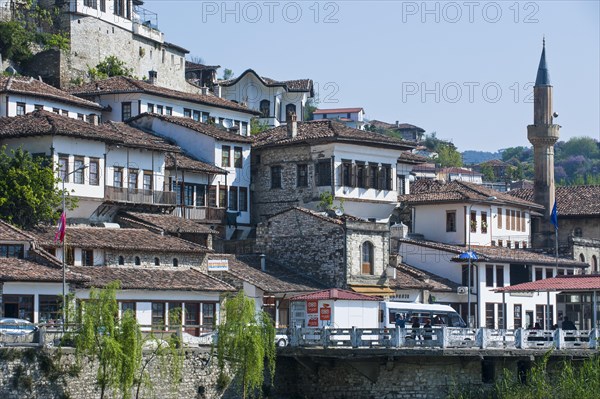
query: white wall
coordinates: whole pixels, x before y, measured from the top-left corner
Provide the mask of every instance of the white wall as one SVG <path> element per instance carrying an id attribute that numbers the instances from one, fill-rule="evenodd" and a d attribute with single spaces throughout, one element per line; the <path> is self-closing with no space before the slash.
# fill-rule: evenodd
<path id="1" fill-rule="evenodd" d="M 39 295 L 57 295 L 62 296 L 62 283 L 26 282 L 3 282 L 2 293 L 4 295 L 33 295 L 33 307 L 34 305 L 33 313 L 34 323 L 40 322 L 39 317 Z M 67 284 L 67 294 L 68 292 L 68 286 Z"/>
<path id="2" fill-rule="evenodd" d="M 86 117 L 90 114 L 100 115 L 100 111 L 94 108 L 79 106 L 69 103 L 56 101 L 33 95 L 15 94 L 12 93 L 8 94 L 2 94 L 0 97 L 0 117 L 11 117 L 17 115 L 17 102 L 25 103 L 25 113 L 29 113 L 35 110 L 34 105 L 43 105 L 43 109 L 47 111 L 52 112 L 54 108 L 60 109 L 60 115 L 66 116 L 77 119 L 79 113 Z M 63 110 L 68 111 L 68 115 L 63 114 Z M 7 96 L 8 98 L 8 109 L 7 106 Z"/>

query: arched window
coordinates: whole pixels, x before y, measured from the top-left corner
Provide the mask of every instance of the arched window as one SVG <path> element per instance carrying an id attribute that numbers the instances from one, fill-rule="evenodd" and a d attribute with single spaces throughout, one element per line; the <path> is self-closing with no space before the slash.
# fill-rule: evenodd
<path id="1" fill-rule="evenodd" d="M 177 258 L 173 258 L 173 266 L 176 267 L 178 266 L 178 260 Z"/>
<path id="2" fill-rule="evenodd" d="M 592 258 L 592 273 L 597 274 L 599 272 L 598 267 L 598 261 L 596 255 L 593 255 Z"/>
<path id="3" fill-rule="evenodd" d="M 137 266 L 141 265 L 141 261 L 139 256 L 136 256 L 134 262 L 135 265 Z"/>
<path id="4" fill-rule="evenodd" d="M 290 114 L 296 114 L 296 105 L 294 104 L 287 104 L 286 107 L 286 121 L 287 121 Z"/>
<path id="5" fill-rule="evenodd" d="M 268 118 L 270 115 L 270 101 L 265 99 L 266 100 L 261 100 L 260 104 L 259 111 L 261 115 L 260 116 L 264 118 Z"/>
<path id="6" fill-rule="evenodd" d="M 579 256 L 579 259 L 581 262 L 585 262 L 585 257 L 583 253 L 582 252 Z"/>
<path id="7" fill-rule="evenodd" d="M 155 266 L 160 266 L 160 261 L 158 257 L 156 257 L 155 256 L 154 261 Z"/>
<path id="8" fill-rule="evenodd" d="M 361 252 L 362 268 L 361 267 L 362 274 L 366 274 L 373 275 L 374 273 L 374 264 L 373 260 L 374 256 L 373 244 L 367 241 L 362 244 Z"/>
<path id="9" fill-rule="evenodd" d="M 574 229 L 574 236 L 577 237 L 582 237 L 582 229 L 578 227 Z"/>
<path id="10" fill-rule="evenodd" d="M 124 258 L 123 256 L 119 256 L 118 259 L 118 265 L 124 265 Z"/>

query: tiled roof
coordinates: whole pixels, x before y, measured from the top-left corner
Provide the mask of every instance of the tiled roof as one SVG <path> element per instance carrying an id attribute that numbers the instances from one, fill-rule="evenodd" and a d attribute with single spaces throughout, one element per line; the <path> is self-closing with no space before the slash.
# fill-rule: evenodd
<path id="1" fill-rule="evenodd" d="M 67 244 L 75 247 L 93 249 L 93 248 L 102 249 L 133 251 L 173 252 L 188 253 L 205 253 L 210 251 L 208 248 L 191 242 L 167 235 L 160 235 L 144 229 L 83 227 L 67 226 L 65 239 Z M 41 228 L 33 232 L 38 238 L 41 245 L 45 247 L 57 247 L 62 244 L 54 242 L 55 227 L 49 228 Z"/>
<path id="2" fill-rule="evenodd" d="M 255 75 L 266 86 L 279 86 L 284 87 L 288 91 L 292 92 L 297 91 L 308 92 L 313 93 L 313 81 L 310 79 L 299 79 L 283 81 L 279 81 L 269 78 L 258 75 L 253 69 L 248 69 L 239 76 L 233 79 L 218 81 L 219 85 L 227 87 L 235 84 L 245 76 L 245 75 L 250 73 Z"/>
<path id="3" fill-rule="evenodd" d="M 434 291 L 447 291 L 445 292 L 455 291 L 459 284 L 447 279 L 429 272 L 404 264 L 399 264 L 396 268 L 396 279 L 389 279 L 389 287 L 395 289 L 426 289 Z"/>
<path id="4" fill-rule="evenodd" d="M 530 201 L 520 199 L 510 195 L 473 183 L 456 180 L 446 183 L 439 181 L 423 180 L 419 180 L 411 184 L 410 188 L 411 194 L 400 195 L 397 200 L 407 202 L 412 205 L 454 202 L 481 202 L 499 204 L 508 204 L 516 206 L 529 207 L 539 209 L 543 209 L 543 207 Z M 496 197 L 496 200 L 487 200 L 492 196 Z"/>
<path id="5" fill-rule="evenodd" d="M 30 241 L 34 240 L 34 237 L 28 234 L 16 227 L 0 219 L 0 242 L 13 241 Z"/>
<path id="6" fill-rule="evenodd" d="M 71 93 L 77 96 L 84 97 L 88 97 L 100 95 L 124 93 L 144 93 L 205 105 L 223 108 L 251 114 L 258 115 L 259 113 L 237 103 L 209 94 L 204 95 L 184 92 L 166 88 L 143 81 L 134 79 L 129 77 L 119 76 L 85 84 L 71 89 Z"/>
<path id="7" fill-rule="evenodd" d="M 120 144 L 126 146 L 179 152 L 179 147 L 168 144 L 165 140 L 128 126 L 122 123 L 112 122 L 96 125 L 79 120 L 58 115 L 41 109 L 25 115 L 0 119 L 0 138 L 32 137 L 36 136 L 55 135 L 100 141 L 109 144 Z"/>
<path id="8" fill-rule="evenodd" d="M 222 141 L 246 143 L 250 143 L 254 140 L 251 137 L 243 136 L 230 132 L 222 128 L 209 124 L 197 121 L 191 118 L 155 114 L 143 113 L 128 120 L 128 123 L 136 126 L 139 121 L 144 118 L 156 118 L 161 120 L 167 122 L 190 129 Z"/>
<path id="9" fill-rule="evenodd" d="M 188 291 L 210 291 L 215 292 L 234 291 L 234 288 L 228 284 L 206 274 L 194 268 L 168 269 L 156 269 L 148 268 L 116 266 L 112 267 L 104 266 L 88 266 L 86 267 L 70 267 L 70 270 L 82 275 L 89 276 L 90 280 L 86 285 L 90 287 L 103 287 L 114 281 L 120 280 L 122 289 L 165 290 Z"/>
<path id="10" fill-rule="evenodd" d="M 375 120 L 370 120 L 368 123 L 378 128 L 397 130 L 402 130 L 415 129 L 422 132 L 425 132 L 425 130 L 417 126 L 411 124 L 405 123 L 398 124 L 398 125 L 381 121 Z"/>
<path id="11" fill-rule="evenodd" d="M 62 268 L 48 266 L 36 262 L 30 259 L 0 258 L 0 281 L 17 281 L 40 282 L 62 282 Z M 69 270 L 66 270 L 66 280 L 69 282 L 81 282 L 89 279 L 87 277 Z"/>
<path id="12" fill-rule="evenodd" d="M 357 113 L 361 111 L 365 112 L 364 111 L 362 107 L 357 107 L 353 108 L 347 108 L 327 109 L 318 109 L 313 112 L 313 114 L 326 114 L 347 113 Z"/>
<path id="13" fill-rule="evenodd" d="M 404 163 L 417 164 L 421 164 L 429 162 L 430 159 L 421 155 L 412 153 L 408 151 L 404 151 L 400 154 L 399 158 L 399 162 Z"/>
<path id="14" fill-rule="evenodd" d="M 213 174 L 228 174 L 227 171 L 216 166 L 202 161 L 197 160 L 190 156 L 186 154 L 182 153 L 178 154 L 168 153 L 165 156 L 165 165 L 166 169 L 176 169 L 199 172 L 203 172 Z"/>
<path id="15" fill-rule="evenodd" d="M 159 214 L 135 212 L 128 211 L 119 215 L 120 218 L 124 218 L 129 221 L 138 221 L 142 224 L 150 225 L 169 233 L 192 233 L 215 234 L 218 232 L 211 229 L 205 225 L 190 219 L 184 219 L 177 216 L 165 214 Z"/>
<path id="16" fill-rule="evenodd" d="M 291 297 L 290 301 L 322 300 L 326 300 L 330 299 L 337 300 L 351 300 L 374 301 L 380 301 L 383 299 L 381 297 L 366 295 L 350 291 L 334 288 Z"/>
<path id="17" fill-rule="evenodd" d="M 441 173 L 464 174 L 478 176 L 482 176 L 482 174 L 476 171 L 471 170 L 471 169 L 456 167 L 447 167 L 449 168 L 444 168 L 440 170 L 440 174 Z"/>
<path id="18" fill-rule="evenodd" d="M 564 186 L 556 187 L 557 212 L 559 217 L 564 216 L 600 216 L 600 185 L 593 186 L 589 185 L 582 186 Z M 508 194 L 517 198 L 529 201 L 533 201 L 533 189 L 516 189 L 508 192 Z"/>
<path id="19" fill-rule="evenodd" d="M 299 143 L 313 144 L 317 144 L 333 142 L 343 142 L 367 146 L 391 148 L 402 150 L 408 150 L 414 147 L 413 143 L 394 138 L 377 133 L 351 128 L 340 122 L 329 120 L 315 120 L 317 121 L 301 122 L 297 122 L 297 135 L 294 137 L 288 137 L 287 124 L 265 131 L 254 136 L 253 148 L 261 148 L 275 146 L 282 146 Z"/>
<path id="20" fill-rule="evenodd" d="M 191 62 L 186 60 L 185 63 L 185 67 L 186 71 L 207 70 L 215 70 L 221 67 L 220 65 L 212 66 L 201 64 Z"/>
<path id="21" fill-rule="evenodd" d="M 215 276 L 222 280 L 228 281 L 233 285 L 237 285 L 235 281 L 237 279 L 247 282 L 257 287 L 266 292 L 274 294 L 279 293 L 307 292 L 322 288 L 322 284 L 311 280 L 304 275 L 293 270 L 286 269 L 267 259 L 265 273 L 260 268 L 260 256 L 256 255 L 244 255 L 235 257 L 231 255 L 223 254 L 211 254 L 208 258 L 217 259 L 223 259 L 225 258 L 229 260 L 229 270 L 226 272 L 215 272 Z"/>
<path id="22" fill-rule="evenodd" d="M 484 246 L 478 246 L 472 245 L 470 249 L 477 254 L 479 261 L 537 265 L 554 266 L 557 262 L 555 257 L 531 250 L 519 249 L 513 249 L 504 247 Z M 466 247 L 424 240 L 400 239 L 399 241 L 402 243 L 440 250 L 457 255 L 451 260 L 459 262 L 458 255 L 467 251 Z M 590 267 L 586 263 L 566 258 L 558 258 L 558 266 L 562 267 L 581 268 Z"/>
<path id="23" fill-rule="evenodd" d="M 10 93 L 24 95 L 28 95 L 74 105 L 93 109 L 100 112 L 104 108 L 100 104 L 77 97 L 31 77 L 14 77 L 16 76 L 6 77 L 0 76 L 0 93 Z"/>
<path id="24" fill-rule="evenodd" d="M 600 275 L 563 275 L 554 277 L 505 287 L 497 289 L 495 290 L 499 292 L 527 292 L 550 291 L 596 291 L 600 290 Z"/>

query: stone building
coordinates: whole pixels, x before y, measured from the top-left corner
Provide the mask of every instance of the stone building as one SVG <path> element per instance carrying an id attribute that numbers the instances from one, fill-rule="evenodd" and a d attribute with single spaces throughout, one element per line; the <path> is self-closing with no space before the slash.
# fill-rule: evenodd
<path id="1" fill-rule="evenodd" d="M 268 260 L 295 269 L 320 282 L 327 287 L 349 289 L 359 292 L 387 296 L 394 293 L 388 287 L 389 245 L 389 230 L 387 224 L 369 222 L 346 216 L 334 216 L 298 207 L 294 207 L 272 216 L 257 226 L 257 250 L 265 254 Z"/>
<path id="2" fill-rule="evenodd" d="M 253 221 L 259 222 L 278 212 L 294 206 L 318 209 L 322 195 L 332 195 L 333 206 L 347 214 L 367 220 L 387 222 L 397 203 L 397 188 L 409 189 L 409 175 L 414 162 L 401 160 L 402 154 L 414 147 L 411 143 L 376 133 L 350 128 L 339 122 L 328 120 L 297 122 L 292 120 L 285 125 L 257 134 L 252 147 Z"/>

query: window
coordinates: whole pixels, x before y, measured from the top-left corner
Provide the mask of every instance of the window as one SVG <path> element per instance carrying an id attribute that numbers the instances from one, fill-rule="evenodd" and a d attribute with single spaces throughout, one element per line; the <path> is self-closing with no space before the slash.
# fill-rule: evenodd
<path id="1" fill-rule="evenodd" d="M 89 7 L 96 9 L 97 7 L 97 0 L 84 0 L 84 6 Z"/>
<path id="2" fill-rule="evenodd" d="M 139 256 L 136 256 L 134 259 L 134 263 L 136 266 L 140 266 L 141 264 L 141 260 Z"/>
<path id="3" fill-rule="evenodd" d="M 381 175 L 382 173 L 380 185 L 381 183 L 381 189 L 386 190 L 392 190 L 392 169 L 391 165 L 387 165 L 383 164 L 381 170 Z"/>
<path id="4" fill-rule="evenodd" d="M 200 111 L 194 110 L 193 113 L 193 119 L 196 121 L 201 121 L 202 117 L 202 115 Z"/>
<path id="5" fill-rule="evenodd" d="M 150 113 L 154 113 L 155 111 L 155 105 L 152 103 L 148 103 L 147 106 L 147 112 Z"/>
<path id="6" fill-rule="evenodd" d="M 44 108 L 42 104 L 34 104 L 34 110 L 43 110 Z"/>
<path id="7" fill-rule="evenodd" d="M 162 105 L 157 105 L 156 108 L 157 115 L 158 114 L 162 115 L 163 113 L 163 107 Z"/>
<path id="8" fill-rule="evenodd" d="M 124 263 L 124 258 L 123 256 L 119 256 L 118 259 L 118 265 L 124 265 L 125 261 Z"/>
<path id="9" fill-rule="evenodd" d="M 521 213 L 520 211 L 516 211 L 516 226 L 515 230 L 520 231 L 521 229 Z"/>
<path id="10" fill-rule="evenodd" d="M 574 229 L 574 236 L 577 237 L 582 237 L 582 229 L 579 227 L 578 227 Z"/>
<path id="11" fill-rule="evenodd" d="M 581 262 L 585 262 L 585 257 L 583 253 L 582 252 L 579 256 L 580 263 Z"/>
<path id="12" fill-rule="evenodd" d="M 272 166 L 271 169 L 271 189 L 282 188 L 281 175 L 282 171 L 281 166 Z"/>
<path id="13" fill-rule="evenodd" d="M 354 186 L 352 170 L 353 166 L 351 161 L 343 161 L 342 166 L 342 185 L 348 187 Z"/>
<path id="14" fill-rule="evenodd" d="M 83 249 L 82 252 L 82 266 L 93 266 L 94 262 L 93 249 Z"/>
<path id="15" fill-rule="evenodd" d="M 80 157 L 76 157 L 74 161 L 74 183 L 79 184 L 84 184 L 84 159 Z"/>
<path id="16" fill-rule="evenodd" d="M 243 157 L 242 148 L 240 147 L 234 147 L 234 167 L 237 168 L 242 168 L 243 164 Z"/>
<path id="17" fill-rule="evenodd" d="M 305 164 L 298 164 L 297 167 L 297 187 L 307 187 L 308 185 L 308 178 L 307 165 Z"/>
<path id="18" fill-rule="evenodd" d="M 102 12 L 106 12 L 106 0 L 100 0 L 100 11 Z"/>
<path id="19" fill-rule="evenodd" d="M 206 185 L 196 185 L 196 197 L 195 206 L 199 207 L 203 207 L 206 206 Z"/>
<path id="20" fill-rule="evenodd" d="M 224 186 L 220 186 L 219 189 L 219 207 L 224 208 L 228 207 L 227 206 L 227 188 Z"/>
<path id="21" fill-rule="evenodd" d="M 488 225 L 487 220 L 487 212 L 481 212 L 481 224 L 480 229 L 481 227 L 481 233 L 485 234 L 486 232 L 487 234 L 487 229 Z"/>
<path id="22" fill-rule="evenodd" d="M 265 99 L 260 101 L 259 111 L 260 113 L 260 117 L 264 118 L 268 118 L 270 113 L 270 101 Z"/>
<path id="23" fill-rule="evenodd" d="M 195 186 L 190 184 L 185 184 L 184 187 L 184 204 L 187 206 L 193 206 L 194 204 L 194 190 Z"/>
<path id="24" fill-rule="evenodd" d="M 241 127 L 240 134 L 243 136 L 247 136 L 248 134 L 248 123 L 246 122 L 241 122 Z"/>
<path id="25" fill-rule="evenodd" d="M 514 320 L 514 324 L 513 329 L 517 329 L 522 327 L 522 305 L 520 304 L 514 304 L 513 313 Z"/>
<path id="26" fill-rule="evenodd" d="M 211 207 L 216 207 L 217 205 L 217 190 L 216 186 L 209 186 L 208 195 L 208 206 Z"/>
<path id="27" fill-rule="evenodd" d="M 520 242 L 516 241 L 514 243 L 514 247 L 515 249 L 519 249 L 520 244 L 518 243 Z"/>
<path id="28" fill-rule="evenodd" d="M 56 114 L 60 114 L 60 109 L 58 108 L 54 108 L 53 107 L 52 112 Z"/>
<path id="29" fill-rule="evenodd" d="M 449 232 L 456 232 L 456 211 L 447 211 L 446 214 L 446 231 Z"/>
<path id="30" fill-rule="evenodd" d="M 525 232 L 526 230 L 526 216 L 525 212 L 522 212 L 521 216 L 521 231 Z"/>
<path id="31" fill-rule="evenodd" d="M 143 175 L 143 189 L 146 190 L 152 190 L 153 188 L 153 175 L 152 171 L 144 170 Z"/>
<path id="32" fill-rule="evenodd" d="M 499 247 L 503 247 L 503 240 L 499 239 L 498 241 L 498 245 Z"/>
<path id="33" fill-rule="evenodd" d="M 476 233 L 477 231 L 477 213 L 476 211 L 472 211 L 470 214 L 470 232 L 472 233 Z"/>
<path id="34" fill-rule="evenodd" d="M 131 118 L 132 114 L 132 109 L 131 102 L 123 102 L 122 105 L 122 121 L 126 121 L 127 119 Z"/>
<path id="35" fill-rule="evenodd" d="M 362 274 L 366 274 L 373 275 L 374 273 L 374 268 L 373 257 L 374 255 L 373 244 L 367 241 L 362 244 L 361 253 L 361 257 L 362 263 L 361 261 L 362 269 L 361 267 Z"/>
<path id="36" fill-rule="evenodd" d="M 231 149 L 230 146 L 222 146 L 222 155 L 221 166 L 224 167 L 230 167 L 230 153 Z"/>
<path id="37" fill-rule="evenodd" d="M 487 303 L 485 304 L 486 320 L 486 325 L 485 323 L 486 328 L 490 328 L 492 329 L 496 328 L 496 324 L 495 309 L 496 308 L 495 303 Z"/>
<path id="38" fill-rule="evenodd" d="M 59 177 L 61 181 L 68 182 L 68 176 L 69 172 L 68 163 L 68 155 L 59 155 L 58 163 L 59 171 Z"/>
<path id="39" fill-rule="evenodd" d="M 184 108 L 183 112 L 183 116 L 189 118 L 191 118 L 192 114 L 191 111 L 192 113 L 191 109 Z"/>
<path id="40" fill-rule="evenodd" d="M 238 209 L 238 188 L 233 186 L 229 188 L 229 209 L 235 211 L 239 210 Z"/>
<path id="41" fill-rule="evenodd" d="M 26 111 L 26 104 L 22 102 L 17 102 L 16 107 L 16 116 L 25 115 Z"/>
<path id="42" fill-rule="evenodd" d="M 177 258 L 173 258 L 172 264 L 174 267 L 178 267 L 178 260 Z"/>
<path id="43" fill-rule="evenodd" d="M 244 212 L 248 211 L 248 192 L 246 187 L 240 187 L 239 190 L 239 211 L 243 211 Z"/>
<path id="44" fill-rule="evenodd" d="M 99 160 L 97 159 L 90 159 L 89 164 L 89 184 L 92 185 L 99 185 Z"/>
<path id="45" fill-rule="evenodd" d="M 68 117 L 69 115 L 69 111 L 64 109 L 62 110 L 61 111 L 62 116 Z"/>
<path id="46" fill-rule="evenodd" d="M 398 194 L 404 195 L 402 194 L 407 194 L 406 189 L 406 176 L 404 175 L 398 175 L 397 178 L 397 182 Z"/>
<path id="47" fill-rule="evenodd" d="M 153 302 L 151 306 L 152 306 L 152 324 L 153 328 L 160 328 L 164 327 L 165 323 L 165 303 L 161 302 Z"/>
<path id="48" fill-rule="evenodd" d="M 497 211 L 497 228 L 500 229 L 501 229 L 503 224 L 502 223 L 502 214 L 503 216 L 502 208 L 498 208 Z"/>
<path id="49" fill-rule="evenodd" d="M 160 266 L 160 259 L 157 257 L 155 257 L 154 260 L 154 265 L 156 266 Z"/>
<path id="50" fill-rule="evenodd" d="M 367 186 L 367 174 L 366 169 L 367 171 L 366 165 L 362 162 L 356 162 L 356 179 L 355 186 L 361 188 L 366 188 Z"/>
<path id="51" fill-rule="evenodd" d="M 167 106 L 166 109 L 165 114 L 171 116 L 173 113 L 173 108 L 169 106 Z"/>
<path id="52" fill-rule="evenodd" d="M 511 230 L 518 230 L 519 228 L 519 227 L 516 223 L 516 212 L 515 210 L 511 210 Z"/>
<path id="53" fill-rule="evenodd" d="M 136 311 L 136 303 L 134 302 L 121 302 L 121 312 L 122 316 L 125 312 L 132 312 L 132 313 L 135 317 Z"/>
<path id="54" fill-rule="evenodd" d="M 371 188 L 377 189 L 379 184 L 379 170 L 378 165 L 370 165 L 369 168 L 369 183 L 368 187 Z"/>
<path id="55" fill-rule="evenodd" d="M 138 170 L 136 169 L 129 169 L 128 172 L 128 189 L 133 190 L 137 189 L 138 185 Z"/>
<path id="56" fill-rule="evenodd" d="M 317 186 L 331 186 L 331 160 L 322 160 L 324 161 L 319 161 L 316 165 Z"/>
<path id="57" fill-rule="evenodd" d="M 535 281 L 542 280 L 543 278 L 543 269 L 541 268 L 536 268 L 535 271 Z"/>
<path id="58" fill-rule="evenodd" d="M 210 331 L 210 330 L 214 329 L 215 325 L 215 307 L 216 307 L 214 303 L 202 303 L 202 327 Z"/>
<path id="59" fill-rule="evenodd" d="M 546 278 L 552 278 L 553 276 L 553 269 L 551 268 L 547 268 L 546 271 Z"/>
<path id="60" fill-rule="evenodd" d="M 527 241 L 523 241 L 522 244 L 522 248 L 525 248 L 523 249 L 527 248 Z"/>
<path id="61" fill-rule="evenodd" d="M 287 104 L 285 110 L 286 108 L 286 121 L 288 120 L 288 116 L 291 114 L 297 115 L 296 114 L 296 105 L 294 104 Z"/>
<path id="62" fill-rule="evenodd" d="M 486 265 L 486 287 L 493 287 L 494 285 L 494 266 L 492 265 Z"/>
<path id="63" fill-rule="evenodd" d="M 592 259 L 592 263 L 591 261 L 592 270 L 591 268 L 592 273 L 597 274 L 599 270 L 598 269 L 598 260 L 595 254 L 594 256 L 593 254 Z"/>
<path id="64" fill-rule="evenodd" d="M 504 285 L 504 266 L 498 265 L 496 267 L 496 287 L 503 287 Z"/>
<path id="65" fill-rule="evenodd" d="M 510 210 L 508 209 L 505 210 L 506 222 L 506 230 L 511 230 L 510 217 Z"/>
<path id="66" fill-rule="evenodd" d="M 115 167 L 113 171 L 113 186 L 119 188 L 123 187 L 123 168 L 117 167 Z"/>
<path id="67" fill-rule="evenodd" d="M 61 296 L 56 295 L 39 295 L 39 321 L 42 323 L 46 323 L 62 319 L 62 303 Z"/>
<path id="68" fill-rule="evenodd" d="M 84 121 L 84 115 L 80 113 L 77 114 L 77 119 L 83 121 Z"/>
<path id="69" fill-rule="evenodd" d="M 10 244 L 0 244 L 0 258 L 15 258 L 22 259 L 24 256 L 24 245 Z"/>
<path id="70" fill-rule="evenodd" d="M 550 326 L 554 324 L 553 321 L 553 305 L 550 305 L 549 309 L 547 305 L 536 305 L 536 321 L 540 323 L 541 326 L 545 328 L 546 326 L 550 325 Z M 550 320 L 547 319 L 547 314 L 546 310 L 549 310 Z M 549 323 L 546 322 L 549 321 Z"/>

